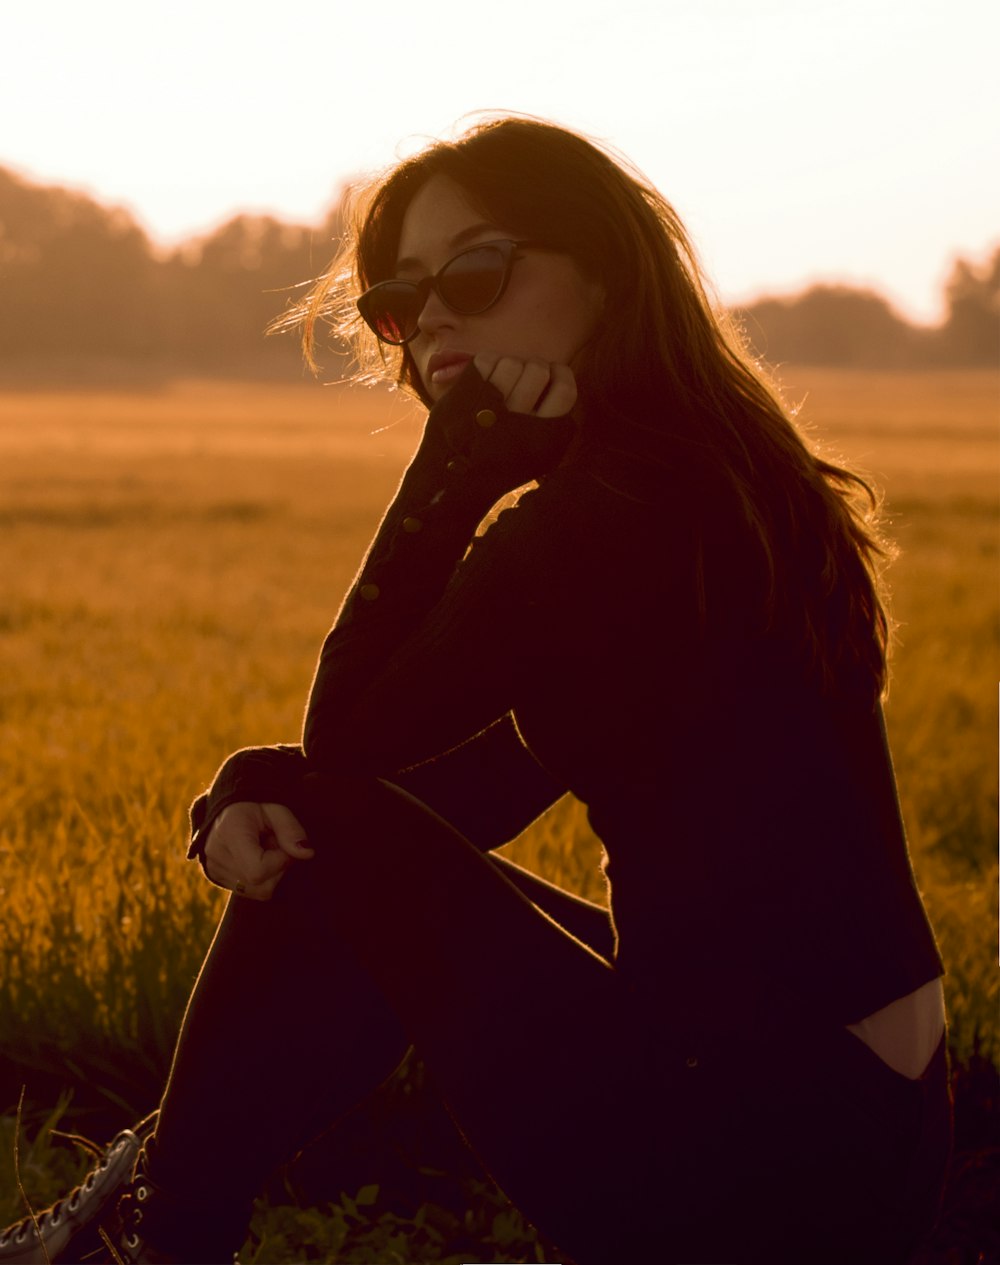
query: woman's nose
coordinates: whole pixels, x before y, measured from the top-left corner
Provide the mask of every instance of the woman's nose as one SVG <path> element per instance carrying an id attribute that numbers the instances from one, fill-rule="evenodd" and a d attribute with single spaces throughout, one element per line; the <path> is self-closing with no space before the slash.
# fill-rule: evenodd
<path id="1" fill-rule="evenodd" d="M 455 322 L 455 314 L 443 302 L 435 289 L 431 287 L 418 316 L 418 328 L 425 333 L 433 333 L 439 329 L 453 326 Z"/>

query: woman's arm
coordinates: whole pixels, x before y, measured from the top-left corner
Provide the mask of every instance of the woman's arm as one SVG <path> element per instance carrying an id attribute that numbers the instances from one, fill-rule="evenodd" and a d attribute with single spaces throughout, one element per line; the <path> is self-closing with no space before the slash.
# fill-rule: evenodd
<path id="1" fill-rule="evenodd" d="M 373 674 L 433 606 L 467 548 L 481 519 L 502 494 L 554 468 L 573 434 L 567 418 L 544 419 L 520 417 L 520 434 L 491 436 L 479 419 L 485 409 L 513 432 L 516 416 L 505 411 L 501 394 L 469 367 L 451 392 L 432 409 L 421 444 L 379 528 L 327 641 L 321 665 L 327 709 L 336 709 L 338 690 L 330 688 L 332 660 L 337 659 L 335 677 L 355 684 Z M 544 772 L 520 741 L 511 720 L 474 738 L 453 755 L 405 773 L 395 770 L 396 780 L 483 847 L 497 846 L 517 834 L 565 791 Z M 301 747 L 283 745 L 242 749 L 221 766 L 211 787 L 191 807 L 192 842 L 187 856 L 202 858 L 205 839 L 219 813 L 239 801 L 296 804 L 298 787 L 307 767 Z"/>
<path id="2" fill-rule="evenodd" d="M 521 497 L 516 508 L 504 510 L 463 559 L 437 603 L 373 673 L 352 675 L 353 658 L 331 656 L 318 672 L 306 719 L 304 748 L 309 766 L 334 777 L 342 773 L 386 778 L 449 751 L 503 717 L 569 688 L 587 690 L 586 679 L 568 683 L 564 674 L 577 675 L 581 661 L 597 661 L 616 626 L 619 597 L 616 563 L 633 542 L 601 518 L 606 500 L 598 487 L 568 467 Z"/>
<path id="3" fill-rule="evenodd" d="M 197 857 L 204 866 L 204 847 L 208 834 L 219 815 L 232 804 L 242 802 L 282 804 L 295 811 L 298 788 L 307 768 L 300 745 L 280 744 L 275 746 L 243 748 L 230 755 L 219 768 L 210 787 L 195 799 L 190 808 L 191 841 L 187 854 L 189 859 Z"/>
<path id="4" fill-rule="evenodd" d="M 501 393 L 470 365 L 454 387 L 431 411 L 424 439 L 320 655 L 306 715 L 303 744 L 309 765 L 332 774 L 364 770 L 385 777 L 437 756 L 477 734 L 512 709 L 518 672 L 511 642 L 502 631 L 515 604 L 532 620 L 532 552 L 546 570 L 546 539 L 558 525 L 521 514 L 521 506 L 535 494 L 527 493 L 516 510 L 505 511 L 482 537 L 472 537 L 476 525 L 501 495 L 533 479 L 546 479 L 557 466 L 574 433 L 569 417 L 541 417 L 507 411 Z M 510 528 L 501 524 L 511 516 L 529 531 L 525 539 L 509 544 Z M 433 697 L 418 705 L 429 682 L 433 682 Z M 400 743 L 400 723 L 405 714 L 408 739 Z M 543 629 L 534 638 L 541 646 Z"/>
<path id="5" fill-rule="evenodd" d="M 390 780 L 420 800 L 483 851 L 498 848 L 515 838 L 568 791 L 566 786 L 538 763 L 522 742 L 512 718 L 508 714 L 472 739 L 437 758 L 393 775 Z"/>
<path id="6" fill-rule="evenodd" d="M 565 793 L 566 787 L 539 765 L 520 739 L 509 714 L 461 745 L 435 759 L 393 774 L 391 780 L 423 802 L 483 851 L 499 847 L 516 837 Z M 191 841 L 187 856 L 203 861 L 204 844 L 214 822 L 228 806 L 240 802 L 283 804 L 297 814 L 301 780 L 309 768 L 301 747 L 295 744 L 241 749 L 229 757 L 221 767 L 212 784 L 191 806 Z"/>
<path id="7" fill-rule="evenodd" d="M 327 723 L 337 724 L 337 711 L 382 670 L 437 603 L 474 538 L 475 530 L 492 506 L 506 493 L 552 472 L 567 449 L 575 428 L 568 417 L 540 417 L 509 412 L 499 390 L 481 377 L 471 362 L 456 384 L 431 410 L 420 446 L 380 526 L 359 573 L 324 644 L 312 688 L 305 730 L 306 754 L 322 746 Z"/>

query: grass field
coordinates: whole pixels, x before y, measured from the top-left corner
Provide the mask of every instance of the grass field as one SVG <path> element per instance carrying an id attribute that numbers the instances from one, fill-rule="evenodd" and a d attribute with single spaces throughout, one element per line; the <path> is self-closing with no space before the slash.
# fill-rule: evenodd
<path id="1" fill-rule="evenodd" d="M 296 740 L 315 653 L 419 433 L 419 419 L 393 396 L 338 388 L 179 381 L 148 391 L 0 393 L 0 762 L 0 896 L 3 902 L 4 973 L 0 981 L 1 1141 L 8 1151 L 17 1088 L 26 1084 L 39 1203 L 65 1175 L 61 1161 L 44 1160 L 45 1122 L 67 1085 L 84 1117 L 102 1104 L 127 1116 L 153 1107 L 181 1009 L 224 898 L 184 860 L 186 807 L 230 750 L 252 743 Z M 979 1071 L 997 1064 L 995 697 L 998 656 L 997 381 L 987 372 L 870 373 L 788 368 L 781 378 L 818 442 L 867 471 L 882 488 L 900 556 L 890 572 L 897 637 L 887 717 L 916 873 L 946 958 L 951 1050 L 957 1065 Z M 515 858 L 595 899 L 602 897 L 598 845 L 587 831 L 579 805 L 566 801 L 508 850 Z M 20 1212 L 0 1158 L 0 1225 Z M 293 1260 L 272 1220 L 272 1233 L 255 1260 Z M 503 1235 L 491 1219 L 483 1239 L 499 1261 Z M 357 1256 L 324 1240 L 328 1260 L 394 1259 Z M 494 1210 L 512 1246 L 523 1231 Z"/>

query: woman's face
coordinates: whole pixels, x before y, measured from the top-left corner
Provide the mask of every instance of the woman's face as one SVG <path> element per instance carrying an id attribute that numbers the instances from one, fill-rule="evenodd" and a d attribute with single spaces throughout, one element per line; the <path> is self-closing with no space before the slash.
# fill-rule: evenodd
<path id="1" fill-rule="evenodd" d="M 507 287 L 498 302 L 486 311 L 470 317 L 451 311 L 432 289 L 419 318 L 418 334 L 406 345 L 428 397 L 438 400 L 459 376 L 469 359 L 482 352 L 525 361 L 533 360 L 574 366 L 574 361 L 595 328 L 603 303 L 603 286 L 587 278 L 569 255 L 527 246 L 517 252 Z M 469 204 L 460 186 L 445 176 L 434 176 L 417 192 L 404 215 L 394 277 L 416 281 L 433 274 L 462 250 L 479 243 L 519 237 L 506 226 L 487 220 Z"/>

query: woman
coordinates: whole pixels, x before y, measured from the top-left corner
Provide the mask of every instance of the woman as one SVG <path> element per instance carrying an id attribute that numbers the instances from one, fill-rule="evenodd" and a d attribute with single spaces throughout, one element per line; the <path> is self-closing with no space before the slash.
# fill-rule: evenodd
<path id="1" fill-rule="evenodd" d="M 238 751 L 193 808 L 193 848 L 211 881 L 235 890 L 189 1005 L 159 1117 L 110 1231 L 124 1260 L 228 1260 L 244 1237 L 251 1199 L 267 1173 L 376 1087 L 414 1044 L 466 1139 L 509 1197 L 578 1265 L 634 1260 L 904 1262 L 935 1218 L 950 1132 L 939 957 L 910 869 L 881 715 L 888 627 L 874 573 L 880 543 L 855 501 L 861 480 L 813 456 L 732 333 L 710 312 L 684 232 L 668 204 L 637 175 L 580 136 L 535 120 L 503 117 L 404 161 L 368 192 L 349 250 L 291 320 L 344 327 L 348 299 L 368 325 L 354 330 L 366 365 L 376 363 L 430 408 L 425 434 L 320 655 L 300 746 Z M 581 799 L 605 848 L 612 917 L 491 854 L 569 789 Z M 39 1230 L 53 1260 L 75 1259 L 118 1194 L 137 1141 L 127 1134 L 88 1186 L 0 1249 L 0 1261 L 40 1259 Z M 537 481 L 479 537 L 475 529 L 500 498 Z"/>

